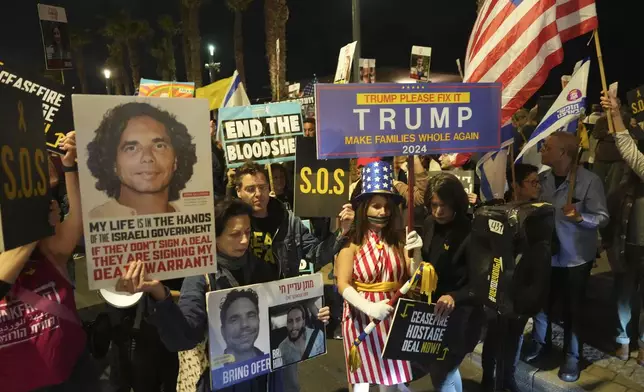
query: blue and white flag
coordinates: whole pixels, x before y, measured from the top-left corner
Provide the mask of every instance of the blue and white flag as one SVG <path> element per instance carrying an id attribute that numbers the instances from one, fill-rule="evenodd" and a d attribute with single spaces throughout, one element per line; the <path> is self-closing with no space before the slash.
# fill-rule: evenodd
<path id="1" fill-rule="evenodd" d="M 510 121 L 501 127 L 502 142 L 500 150 L 488 152 L 479 159 L 476 166 L 476 173 L 480 180 L 480 196 L 483 201 L 488 201 L 494 199 L 503 199 L 507 187 L 506 180 L 506 172 L 509 149 L 513 144 L 514 127 Z"/>
<path id="2" fill-rule="evenodd" d="M 235 70 L 230 84 L 228 90 L 225 95 L 221 107 L 226 107 L 247 106 L 251 105 L 243 84 L 237 70 Z"/>
<path id="3" fill-rule="evenodd" d="M 531 137 L 517 157 L 515 163 L 527 152 L 536 146 L 540 142 L 556 131 L 567 129 L 571 123 L 575 125 L 585 108 L 588 77 L 590 65 L 590 60 L 584 62 L 578 70 L 573 75 L 570 81 L 555 101 L 533 133 Z M 571 126 L 571 128 L 576 129 L 576 127 Z"/>

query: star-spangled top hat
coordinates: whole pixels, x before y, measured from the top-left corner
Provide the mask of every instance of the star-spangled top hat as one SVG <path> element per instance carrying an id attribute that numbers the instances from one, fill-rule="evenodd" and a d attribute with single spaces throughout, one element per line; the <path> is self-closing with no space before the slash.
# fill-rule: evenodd
<path id="1" fill-rule="evenodd" d="M 374 195 L 391 196 L 397 204 L 403 202 L 403 197 L 395 191 L 393 184 L 394 178 L 394 173 L 392 164 L 384 161 L 375 161 L 369 163 L 362 167 L 361 181 L 362 185 L 361 193 L 352 199 L 351 201 L 354 206 Z"/>

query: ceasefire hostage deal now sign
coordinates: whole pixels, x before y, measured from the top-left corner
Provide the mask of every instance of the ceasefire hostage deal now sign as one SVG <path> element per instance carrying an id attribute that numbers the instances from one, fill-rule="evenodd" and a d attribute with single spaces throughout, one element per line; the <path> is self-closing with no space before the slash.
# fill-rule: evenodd
<path id="1" fill-rule="evenodd" d="M 462 346 L 464 326 L 467 322 L 467 313 L 462 307 L 456 307 L 448 317 L 439 318 L 434 313 L 435 305 L 407 299 L 400 299 L 395 310 L 391 326 L 383 352 L 383 358 L 424 362 L 436 360 L 440 361 L 444 360 L 449 352 L 458 353 L 468 352 Z"/>
<path id="2" fill-rule="evenodd" d="M 295 160 L 296 144 L 296 137 L 303 134 L 300 103 L 290 102 L 249 106 L 221 108 L 219 112 L 219 125 L 223 132 L 223 142 L 226 160 L 229 167 L 237 167 L 249 160 L 262 164 Z"/>
<path id="3" fill-rule="evenodd" d="M 501 84 L 495 83 L 455 84 L 406 84 L 385 83 L 381 84 L 350 84 L 346 85 L 320 84 L 316 86 L 317 138 L 317 159 L 393 156 L 420 154 L 487 151 L 500 148 L 500 132 Z"/>

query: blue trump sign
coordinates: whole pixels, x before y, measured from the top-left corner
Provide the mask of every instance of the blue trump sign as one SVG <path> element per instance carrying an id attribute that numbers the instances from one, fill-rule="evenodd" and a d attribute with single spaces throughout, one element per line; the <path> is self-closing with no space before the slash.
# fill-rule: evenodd
<path id="1" fill-rule="evenodd" d="M 423 154 L 490 151 L 501 147 L 501 84 L 496 83 L 450 84 L 408 84 L 384 83 L 380 84 L 317 84 L 316 89 L 317 136 L 317 159 L 395 156 Z"/>

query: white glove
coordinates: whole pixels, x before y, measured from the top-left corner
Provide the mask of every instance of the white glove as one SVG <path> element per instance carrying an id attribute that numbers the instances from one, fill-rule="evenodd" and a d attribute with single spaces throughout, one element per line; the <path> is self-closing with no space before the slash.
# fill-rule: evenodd
<path id="1" fill-rule="evenodd" d="M 407 234 L 406 241 L 405 250 L 408 251 L 413 250 L 413 263 L 410 267 L 410 273 L 413 274 L 417 269 L 422 261 L 422 250 L 423 242 L 421 238 L 416 231 L 412 231 Z"/>
<path id="2" fill-rule="evenodd" d="M 342 293 L 343 298 L 352 305 L 373 319 L 382 320 L 386 318 L 395 309 L 387 304 L 389 300 L 385 300 L 378 302 L 371 302 L 360 295 L 353 287 L 349 286 Z"/>

